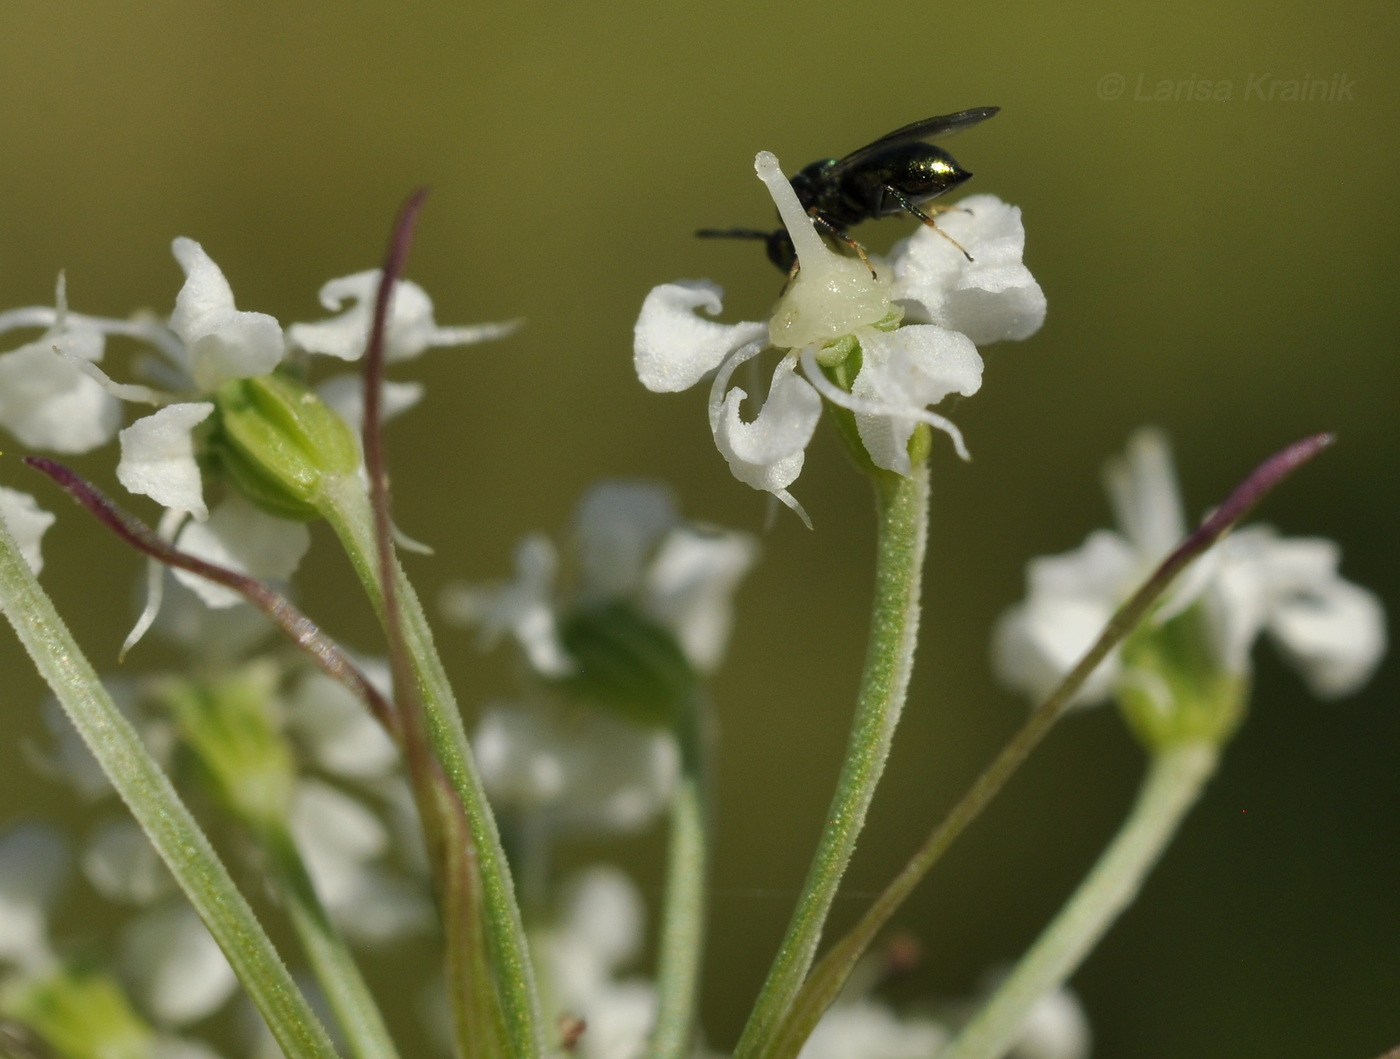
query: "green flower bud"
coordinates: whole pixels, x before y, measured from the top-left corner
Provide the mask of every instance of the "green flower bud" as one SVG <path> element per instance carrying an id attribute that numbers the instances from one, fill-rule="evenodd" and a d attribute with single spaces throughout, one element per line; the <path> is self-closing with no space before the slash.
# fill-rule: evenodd
<path id="1" fill-rule="evenodd" d="M 134 1011 L 118 984 L 109 975 L 64 967 L 45 977 L 16 980 L 7 991 L 0 1006 L 6 1014 L 35 1032 L 53 1054 L 68 1059 L 149 1059 L 156 1036 L 154 1030 Z"/>
<path id="2" fill-rule="evenodd" d="M 556 686 L 571 696 L 583 698 L 643 726 L 674 727 L 699 689 L 699 679 L 670 632 L 642 616 L 624 602 L 615 602 L 579 610 L 568 616 L 560 630 L 561 642 L 578 667 L 578 672 L 557 682 Z"/>
<path id="3" fill-rule="evenodd" d="M 253 502 L 272 514 L 305 522 L 319 517 L 326 478 L 353 474 L 361 463 L 358 444 L 349 426 L 308 387 L 283 373 L 272 374 L 226 381 L 215 394 L 216 424 L 209 439 L 209 452 L 235 487 Z"/>
<path id="4" fill-rule="evenodd" d="M 1250 685 L 1247 676 L 1224 668 L 1200 607 L 1194 606 L 1162 625 L 1145 624 L 1123 646 L 1124 679 L 1120 681 L 1116 693 L 1119 705 L 1135 734 L 1151 749 L 1158 750 L 1183 743 L 1200 742 L 1221 745 L 1228 740 L 1245 716 Z"/>
<path id="5" fill-rule="evenodd" d="M 214 796 L 236 816 L 253 828 L 285 827 L 297 771 L 293 753 L 278 724 L 276 692 L 281 673 L 275 663 L 264 660 L 246 666 L 234 673 L 203 681 L 171 680 L 160 687 L 160 697 L 174 717 L 182 738 L 195 756 Z"/>

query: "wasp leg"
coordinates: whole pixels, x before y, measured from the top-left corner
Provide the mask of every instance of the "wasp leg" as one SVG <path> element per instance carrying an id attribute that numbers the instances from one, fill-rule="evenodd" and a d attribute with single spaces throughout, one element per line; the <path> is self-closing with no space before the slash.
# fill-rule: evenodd
<path id="1" fill-rule="evenodd" d="M 930 215 L 922 210 L 911 201 L 901 191 L 886 184 L 885 189 L 902 207 L 944 238 L 960 251 L 969 263 L 974 260 L 972 256 L 963 246 L 941 229 Z M 931 208 L 933 213 L 963 208 L 954 206 L 936 206 Z"/>
<path id="2" fill-rule="evenodd" d="M 870 263 L 863 245 L 851 237 L 817 210 L 814 208 L 807 211 L 815 224 L 826 230 L 829 235 L 854 250 L 873 278 L 878 278 L 876 271 Z"/>

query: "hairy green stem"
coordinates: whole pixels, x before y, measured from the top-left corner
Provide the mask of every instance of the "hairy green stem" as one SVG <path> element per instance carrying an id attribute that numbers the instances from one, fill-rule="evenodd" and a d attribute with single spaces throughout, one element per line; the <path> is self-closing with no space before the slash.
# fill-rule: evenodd
<path id="1" fill-rule="evenodd" d="M 927 535 L 928 501 L 927 441 L 925 432 L 910 478 L 874 469 L 869 473 L 875 486 L 878 526 L 874 605 L 867 655 L 845 760 L 814 860 L 786 934 L 735 1053 L 735 1059 L 765 1055 L 776 1029 L 799 991 L 812 964 L 831 905 L 851 857 L 889 753 L 891 742 L 906 696 L 916 644 L 922 569 Z"/>
<path id="2" fill-rule="evenodd" d="M 355 1059 L 398 1059 L 399 1054 L 376 1003 L 343 936 L 332 923 L 316 892 L 302 857 L 289 833 L 283 828 L 266 829 L 259 837 L 269 853 L 290 918 L 310 967 L 322 989 L 341 1029 L 345 1042 Z"/>
<path id="3" fill-rule="evenodd" d="M 487 938 L 515 1059 L 532 1059 L 542 1053 L 544 1034 L 533 968 L 508 865 L 501 843 L 499 832 L 473 760 L 459 710 L 419 599 L 398 563 L 393 561 L 405 636 L 426 714 L 429 744 L 452 789 L 460 800 L 470 826 L 482 882 Z M 383 606 L 373 520 L 363 489 L 357 480 L 349 477 L 325 484 L 324 515 L 340 539 L 363 586 L 382 618 Z"/>
<path id="4" fill-rule="evenodd" d="M 680 780 L 673 796 L 666 884 L 658 962 L 659 1013 L 650 1051 L 652 1059 L 687 1059 L 693 1052 L 701 971 L 703 961 L 709 848 L 707 704 L 702 695 L 695 695 L 687 705 L 678 730 L 682 767 Z"/>
<path id="5" fill-rule="evenodd" d="M 25 562 L 6 526 L 0 521 L 0 606 L 40 673 L 225 954 L 287 1059 L 333 1059 L 337 1055 L 326 1031 L 303 997 L 252 911 L 173 786 L 111 698 Z"/>
<path id="6" fill-rule="evenodd" d="M 1030 1010 L 1039 1000 L 1064 983 L 1132 901 L 1216 768 L 1220 749 L 1207 743 L 1184 743 L 1156 753 L 1129 818 L 1068 902 L 989 1000 L 939 1059 L 1000 1059 L 1016 1044 Z"/>

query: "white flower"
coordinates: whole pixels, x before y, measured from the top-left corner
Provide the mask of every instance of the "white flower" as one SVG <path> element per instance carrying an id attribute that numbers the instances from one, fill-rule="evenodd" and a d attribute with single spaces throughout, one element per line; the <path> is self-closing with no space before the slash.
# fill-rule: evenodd
<path id="1" fill-rule="evenodd" d="M 471 742 L 484 785 L 495 807 L 525 813 L 549 832 L 629 832 L 642 829 L 666 808 L 680 769 L 676 743 L 666 730 L 641 727 L 597 710 L 541 694 L 521 705 L 491 707 L 484 712 Z"/>
<path id="2" fill-rule="evenodd" d="M 1088 1020 L 1077 998 L 1068 988 L 1062 986 L 1038 999 L 1027 1014 L 1019 1039 L 1008 1054 L 1007 1059 L 1087 1059 L 1091 1049 L 1092 1035 Z"/>
<path id="3" fill-rule="evenodd" d="M 238 985 L 236 975 L 202 921 L 190 906 L 182 901 L 146 913 L 126 927 L 121 940 L 121 962 L 123 973 L 143 1007 L 160 1022 L 171 1026 L 196 1021 L 216 1011 L 232 996 Z"/>
<path id="4" fill-rule="evenodd" d="M 176 547 L 199 558 L 230 570 L 264 580 L 284 581 L 292 576 L 310 545 L 310 534 L 306 524 L 270 516 L 237 493 L 230 492 L 205 522 L 186 522 L 176 539 Z M 174 578 L 199 596 L 208 607 L 216 609 L 228 608 L 243 602 L 243 597 L 233 590 L 181 569 L 174 569 Z"/>
<path id="5" fill-rule="evenodd" d="M 324 308 L 339 315 L 321 322 L 294 324 L 288 329 L 292 343 L 309 352 L 332 356 L 344 360 L 357 360 L 365 351 L 381 274 L 381 270 L 373 269 L 332 280 L 321 287 L 319 299 Z M 394 288 L 385 337 L 385 356 L 389 363 L 417 357 L 429 348 L 468 345 L 508 336 L 519 328 L 520 321 L 440 328 L 435 322 L 431 299 L 420 286 L 408 280 L 398 280 Z M 352 302 L 351 307 L 342 311 L 346 301 Z"/>
<path id="6" fill-rule="evenodd" d="M 827 1010 L 799 1053 L 799 1059 L 932 1059 L 947 1042 L 949 1034 L 944 1027 L 930 1019 L 915 1017 L 901 1018 L 888 1006 L 878 1001 L 863 997 L 851 1001 L 839 1002 Z"/>
<path id="7" fill-rule="evenodd" d="M 532 533 L 516 550 L 517 579 L 491 587 L 450 586 L 442 602 L 451 621 L 478 626 L 487 644 L 508 633 L 517 640 L 535 670 L 546 677 L 567 676 L 574 666 L 559 636 L 560 617 L 575 609 L 622 599 L 672 634 L 692 666 L 701 673 L 712 671 L 720 661 L 733 621 L 732 593 L 757 558 L 757 543 L 747 534 L 682 522 L 668 489 L 649 482 L 604 482 L 593 487 L 579 503 L 566 559 L 571 579 L 566 588 L 557 586 L 562 558 L 547 537 Z"/>
<path id="8" fill-rule="evenodd" d="M 1341 552 L 1333 542 L 1315 538 L 1281 539 L 1272 528 L 1256 526 L 1236 531 L 1195 563 L 1150 620 L 1159 625 L 1199 602 L 1207 619 L 1217 663 L 1227 673 L 1247 675 L 1251 645 L 1261 632 L 1268 632 L 1318 696 L 1330 699 L 1354 691 L 1366 682 L 1386 651 L 1384 610 L 1375 595 L 1337 575 Z M 1110 465 L 1107 478 L 1121 532 L 1098 530 L 1077 551 L 1032 561 L 1027 567 L 1028 597 L 1001 618 L 994 639 L 994 662 L 1004 683 L 1037 699 L 1044 697 L 1093 642 L 1112 613 L 1181 540 L 1186 526 L 1167 443 L 1159 431 L 1141 430 L 1130 439 L 1125 458 Z M 1076 699 L 1089 704 L 1107 699 L 1121 682 L 1133 680 L 1116 652 L 1103 662 Z"/>
<path id="9" fill-rule="evenodd" d="M 55 520 L 55 516 L 39 507 L 33 497 L 25 493 L 0 486 L 0 516 L 28 566 L 36 575 L 41 572 L 43 564 L 40 545 L 43 535 Z"/>
<path id="10" fill-rule="evenodd" d="M 788 488 L 800 473 L 806 447 L 817 425 L 822 397 L 855 413 L 861 436 L 874 465 L 903 474 L 910 473 L 907 445 L 916 426 L 923 422 L 948 433 L 961 455 L 967 455 L 960 434 L 948 420 L 926 409 L 951 394 L 972 395 L 981 385 L 982 362 L 973 344 L 1028 337 L 1045 319 L 1045 298 L 1021 260 L 1024 238 L 1019 211 L 990 196 L 976 196 L 939 224 L 976 259 L 971 263 L 950 241 L 925 226 L 896 247 L 877 279 L 857 260 L 836 254 L 825 247 L 773 156 L 764 151 L 755 166 L 778 207 L 802 264 L 768 321 L 727 325 L 696 315 L 698 308 L 713 316 L 721 311 L 722 289 L 708 281 L 692 280 L 658 286 L 646 298 L 634 330 L 634 365 L 641 383 L 656 393 L 686 390 L 714 370 L 708 417 L 717 445 L 737 479 L 774 496 L 811 523 Z M 749 394 L 728 384 L 736 368 L 771 346 L 783 352 L 763 404 L 752 420 L 745 421 L 740 406 Z M 822 369 L 837 369 L 854 348 L 849 338 L 859 343 L 863 362 L 848 391 L 829 380 Z M 910 322 L 895 328 L 902 312 Z"/>
<path id="11" fill-rule="evenodd" d="M 654 985 L 642 978 L 619 978 L 619 972 L 640 954 L 644 911 L 637 889 L 622 872 L 609 866 L 596 866 L 577 875 L 567 890 L 556 926 L 535 939 L 544 989 L 558 1015 L 581 1019 L 585 1025 L 575 1053 L 585 1059 L 636 1059 L 644 1054 L 655 1018 L 657 1003 Z"/>

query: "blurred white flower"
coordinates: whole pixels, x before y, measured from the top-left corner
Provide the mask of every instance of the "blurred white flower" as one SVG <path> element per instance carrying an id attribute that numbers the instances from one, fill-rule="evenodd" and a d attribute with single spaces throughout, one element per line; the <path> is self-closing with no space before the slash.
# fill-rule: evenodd
<path id="1" fill-rule="evenodd" d="M 1092 1036 L 1088 1020 L 1077 998 L 1068 988 L 1062 986 L 1037 1000 L 1027 1015 L 1021 1035 L 1006 1059 L 1087 1059 L 1091 1052 Z"/>
<path id="2" fill-rule="evenodd" d="M 0 515 L 27 564 L 36 575 L 42 571 L 41 540 L 46 531 L 55 522 L 55 516 L 39 507 L 33 497 L 28 494 L 0 486 Z"/>
<path id="3" fill-rule="evenodd" d="M 454 584 L 445 591 L 442 604 L 450 621 L 478 627 L 488 646 L 507 633 L 516 639 L 535 671 L 546 677 L 565 677 L 575 666 L 559 636 L 564 616 L 576 609 L 622 600 L 672 634 L 691 665 L 701 673 L 709 673 L 720 663 L 733 621 L 732 595 L 757 558 L 757 544 L 749 534 L 681 521 L 670 491 L 657 483 L 616 481 L 597 484 L 580 501 L 564 559 L 545 535 L 527 536 L 516 552 L 517 579 L 488 587 Z M 562 564 L 569 579 L 560 585 Z"/>
<path id="4" fill-rule="evenodd" d="M 1203 608 L 1217 665 L 1228 674 L 1248 675 L 1250 649 L 1260 633 L 1267 632 L 1319 697 L 1332 698 L 1354 692 L 1368 680 L 1386 650 L 1385 616 L 1377 596 L 1339 576 L 1340 549 L 1333 542 L 1316 538 L 1286 539 L 1264 525 L 1236 530 L 1195 563 L 1151 618 L 1149 627 L 1160 625 L 1196 604 Z M 1124 457 L 1109 464 L 1106 481 L 1121 531 L 1096 530 L 1076 552 L 1032 560 L 1027 569 L 1028 597 L 1000 618 L 992 649 L 998 674 L 1007 685 L 1038 700 L 1047 695 L 1096 638 L 1113 612 L 1183 538 L 1187 529 L 1167 441 L 1158 431 L 1142 430 L 1131 437 Z M 1135 680 L 1115 651 L 1096 671 L 1076 698 L 1079 703 L 1103 702 L 1122 682 Z"/>
<path id="5" fill-rule="evenodd" d="M 218 1010 L 234 993 L 239 983 L 222 952 L 194 910 L 182 900 L 145 913 L 127 926 L 121 938 L 121 970 L 136 999 L 160 1023 L 170 1027 L 196 1021 Z"/>
<path id="6" fill-rule="evenodd" d="M 67 844 L 55 828 L 38 824 L 18 824 L 9 826 L 0 837 L 0 964 L 12 964 L 23 974 L 39 974 L 47 970 L 55 960 L 48 936 L 49 913 L 52 905 L 62 893 L 70 870 L 70 856 Z"/>
<path id="7" fill-rule="evenodd" d="M 657 1009 L 655 986 L 640 977 L 620 978 L 620 972 L 641 953 L 644 909 L 636 888 L 622 872 L 610 866 L 595 866 L 577 875 L 566 888 L 555 925 L 534 938 L 543 990 L 554 1015 L 581 1019 L 585 1026 L 574 1053 L 585 1059 L 634 1059 L 645 1054 Z"/>
<path id="8" fill-rule="evenodd" d="M 839 1002 L 827 1010 L 799 1053 L 799 1059 L 932 1059 L 947 1042 L 949 1035 L 945 1027 L 930 1019 L 919 1017 L 900 1018 L 887 1004 L 868 998 L 859 998 L 851 1001 Z"/>
<path id="9" fill-rule="evenodd" d="M 923 422 L 948 433 L 961 454 L 966 455 L 959 432 L 946 418 L 926 410 L 952 394 L 972 395 L 981 385 L 982 363 L 974 344 L 1029 337 L 1044 321 L 1045 297 L 1021 261 L 1025 238 L 1018 210 L 989 195 L 975 196 L 939 224 L 975 258 L 971 263 L 951 241 L 925 226 L 894 248 L 888 262 L 875 263 L 881 277 L 872 277 L 861 262 L 833 253 L 823 243 L 772 154 L 760 153 L 755 166 L 778 207 L 802 264 L 768 321 L 727 325 L 695 315 L 699 308 L 714 316 L 721 311 L 722 289 L 708 281 L 683 281 L 654 288 L 645 300 L 634 330 L 634 365 L 641 383 L 656 393 L 687 389 L 713 371 L 708 415 L 716 443 L 737 478 L 756 489 L 767 491 L 809 521 L 788 488 L 798 476 L 825 399 L 854 413 L 860 434 L 874 465 L 906 475 L 910 470 L 907 446 L 915 426 Z M 748 393 L 728 383 L 735 370 L 770 346 L 783 352 L 761 408 L 746 422 L 740 409 Z M 840 367 L 858 343 L 862 353 L 860 369 L 846 390 L 824 373 Z"/>

